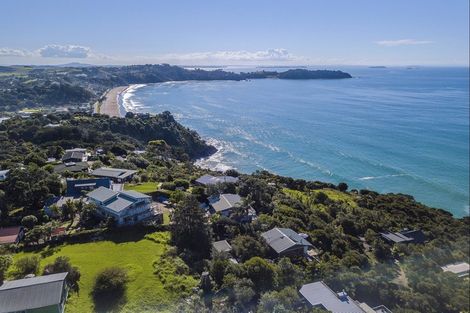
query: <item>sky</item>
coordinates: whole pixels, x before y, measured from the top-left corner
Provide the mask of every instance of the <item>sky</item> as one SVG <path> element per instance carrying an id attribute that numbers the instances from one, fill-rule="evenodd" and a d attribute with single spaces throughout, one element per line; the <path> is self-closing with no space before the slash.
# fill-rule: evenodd
<path id="1" fill-rule="evenodd" d="M 425 65 L 469 66 L 469 0 L 295 0 L 291 1 L 243 0 L 154 1 L 146 0 L 123 1 L 117 0 L 70 0 L 1 0 L 0 5 L 0 64 L 62 64 L 72 62 L 109 65 L 128 64 L 165 63 L 184 65 Z"/>

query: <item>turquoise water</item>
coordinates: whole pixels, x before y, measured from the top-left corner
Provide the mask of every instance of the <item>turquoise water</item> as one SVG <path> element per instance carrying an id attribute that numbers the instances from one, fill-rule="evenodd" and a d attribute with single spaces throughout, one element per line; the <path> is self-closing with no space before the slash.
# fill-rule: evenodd
<path id="1" fill-rule="evenodd" d="M 285 80 L 269 79 L 245 81 L 177 82 L 137 86 L 124 95 L 124 104 L 129 110 L 156 113 L 168 109 L 185 125 L 195 130 L 219 148 L 219 152 L 208 159 L 199 161 L 201 165 L 219 169 L 233 167 L 245 172 L 264 169 L 286 176 L 338 183 L 344 181 L 352 188 L 367 188 L 383 192 L 398 192 L 410 194 L 423 203 L 448 210 L 458 216 L 468 215 L 469 195 L 469 83 L 468 68 L 397 68 L 375 69 L 359 67 L 338 68 L 348 72 L 355 78 L 342 80 Z"/>

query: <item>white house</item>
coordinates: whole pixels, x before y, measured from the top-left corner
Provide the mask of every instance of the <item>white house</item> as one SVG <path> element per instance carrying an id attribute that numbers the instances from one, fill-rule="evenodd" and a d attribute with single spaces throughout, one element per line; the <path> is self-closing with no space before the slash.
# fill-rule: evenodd
<path id="1" fill-rule="evenodd" d="M 87 194 L 89 202 L 96 204 L 98 213 L 104 217 L 110 217 L 114 218 L 118 226 L 133 225 L 154 216 L 154 211 L 152 205 L 151 197 L 147 195 L 134 191 L 115 191 L 104 187 L 100 187 Z"/>
<path id="2" fill-rule="evenodd" d="M 10 170 L 1 170 L 0 173 L 0 181 L 2 181 L 6 180 L 6 179 L 8 176 L 8 174 Z"/>

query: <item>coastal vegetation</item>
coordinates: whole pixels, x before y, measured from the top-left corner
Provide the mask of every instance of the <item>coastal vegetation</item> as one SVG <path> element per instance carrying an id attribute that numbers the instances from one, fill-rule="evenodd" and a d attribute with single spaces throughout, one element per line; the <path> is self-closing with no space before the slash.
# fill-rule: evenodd
<path id="1" fill-rule="evenodd" d="M 26 233 L 25 240 L 17 246 L 1 246 L 0 251 L 0 275 L 10 279 L 33 273 L 37 274 L 65 268 L 75 274 L 76 291 L 71 292 L 66 312 L 99 311 L 103 304 L 97 302 L 95 295 L 104 293 L 119 294 L 111 309 L 122 312 L 174 311 L 179 312 L 309 312 L 309 307 L 297 291 L 302 284 L 323 280 L 335 291 L 344 290 L 354 298 L 372 305 L 384 304 L 396 313 L 433 312 L 463 313 L 469 306 L 469 280 L 441 270 L 440 266 L 469 259 L 468 241 L 469 217 L 456 218 L 446 211 L 429 207 L 404 194 L 381 194 L 368 190 L 352 190 L 344 183 L 336 184 L 285 177 L 262 171 L 246 174 L 230 170 L 224 174 L 238 177 L 238 183 L 224 183 L 204 188 L 195 181 L 204 174 L 222 174 L 193 166 L 192 159 L 213 151 L 196 133 L 176 123 L 171 115 L 167 112 L 154 116 L 129 114 L 124 119 L 78 113 L 50 115 L 34 114 L 28 118 L 13 118 L 0 124 L 0 169 L 11 169 L 8 177 L 0 184 L 1 226 L 24 225 Z M 93 213 L 96 207 L 82 203 L 68 203 L 60 216 L 50 216 L 45 213 L 44 204 L 49 197 L 62 195 L 64 188 L 60 180 L 65 177 L 89 177 L 88 172 L 56 174 L 48 158 L 60 159 L 65 148 L 84 147 L 90 151 L 89 167 L 114 166 L 138 171 L 132 181 L 125 185 L 126 189 L 144 191 L 156 200 L 162 198 L 171 203 L 171 210 L 164 218 L 164 225 L 142 225 L 116 230 L 112 220 L 95 220 Z M 313 254 L 308 257 L 301 256 L 281 257 L 275 255 L 261 234 L 275 227 L 286 228 L 304 235 L 313 245 Z M 243 205 L 230 216 L 218 214 L 207 215 L 199 206 L 218 193 L 235 193 L 243 197 Z M 404 230 L 421 230 L 426 238 L 423 243 L 389 243 L 379 233 Z M 217 253 L 212 250 L 212 242 L 226 240 L 232 245 L 232 254 Z M 64 227 L 67 235 L 56 241 L 50 240 L 52 229 Z M 241 219 L 252 208 L 257 217 L 250 221 Z M 117 281 L 111 286 L 104 286 L 108 279 L 110 274 Z"/>

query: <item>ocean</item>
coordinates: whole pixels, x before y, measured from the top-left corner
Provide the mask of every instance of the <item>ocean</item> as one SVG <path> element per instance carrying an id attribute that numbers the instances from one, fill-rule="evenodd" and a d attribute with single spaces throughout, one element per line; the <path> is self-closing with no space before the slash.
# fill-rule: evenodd
<path id="1" fill-rule="evenodd" d="M 121 97 L 123 105 L 127 111 L 156 113 L 168 110 L 184 125 L 196 130 L 201 136 L 218 148 L 218 152 L 209 158 L 197 161 L 199 165 L 220 170 L 235 168 L 246 173 L 262 169 L 286 176 L 337 183 L 346 182 L 350 188 L 409 194 L 422 203 L 447 210 L 459 217 L 469 214 L 469 68 L 433 68 L 429 67 L 395 68 L 339 67 L 329 67 L 351 73 L 354 78 L 339 80 L 290 80 L 268 79 L 241 81 L 207 81 L 173 82 L 133 86 Z M 234 71 L 248 71 L 253 69 L 227 68 Z"/>

